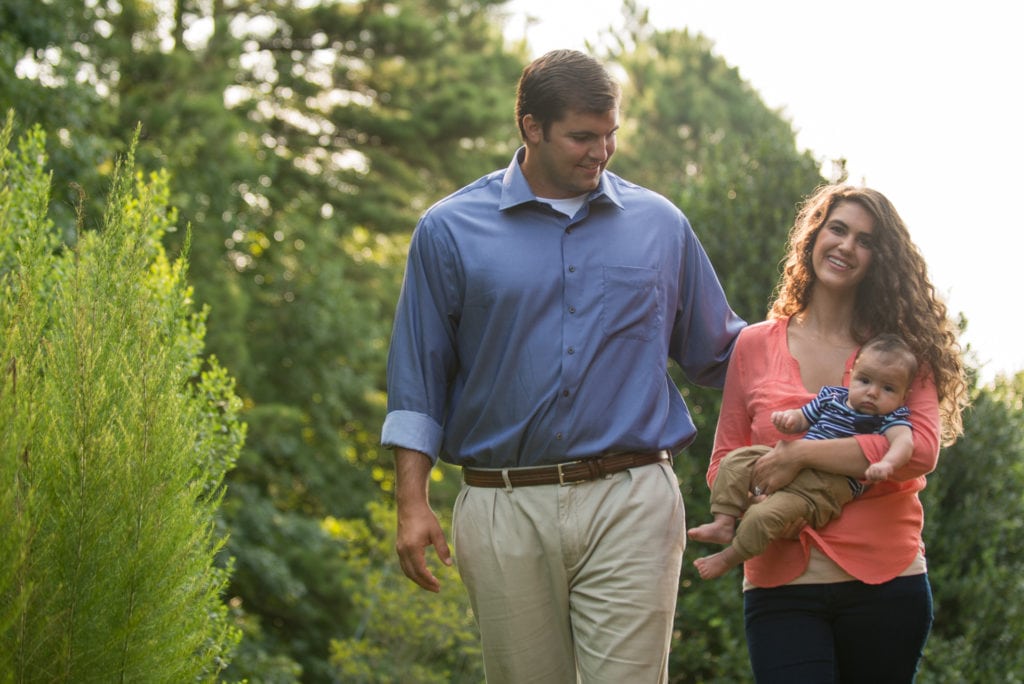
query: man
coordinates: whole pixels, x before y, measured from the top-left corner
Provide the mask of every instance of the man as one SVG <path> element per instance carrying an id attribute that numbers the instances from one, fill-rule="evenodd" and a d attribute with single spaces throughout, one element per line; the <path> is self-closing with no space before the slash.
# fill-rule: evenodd
<path id="1" fill-rule="evenodd" d="M 453 543 L 479 628 L 488 682 L 662 682 L 667 680 L 667 662 L 685 533 L 683 503 L 669 457 L 693 440 L 695 429 L 682 399 L 665 370 L 671 357 L 694 382 L 721 387 L 733 341 L 744 324 L 729 307 L 713 269 L 683 214 L 664 198 L 607 172 L 619 123 L 619 88 L 599 62 L 581 53 L 559 49 L 525 67 L 517 91 L 516 117 L 524 144 L 507 168 L 487 175 L 434 205 L 423 215 L 414 233 L 394 328 L 388 366 L 388 411 L 381 443 L 395 449 L 399 557 L 404 574 L 426 590 L 439 591 L 439 582 L 426 566 L 425 549 L 431 545 L 444 563 L 452 563 L 446 538 L 427 500 L 428 475 L 438 457 L 462 467 L 465 481 L 453 515 Z"/>

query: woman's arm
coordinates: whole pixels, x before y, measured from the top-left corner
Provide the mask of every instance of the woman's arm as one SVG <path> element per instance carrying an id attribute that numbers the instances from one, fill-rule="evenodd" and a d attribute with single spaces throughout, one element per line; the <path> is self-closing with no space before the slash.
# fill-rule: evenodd
<path id="1" fill-rule="evenodd" d="M 716 478 L 721 460 L 734 449 L 751 444 L 751 418 L 747 409 L 747 392 L 743 367 L 747 347 L 744 334 L 741 332 L 733 349 L 727 370 L 720 410 L 717 423 L 714 444 L 706 479 L 710 487 Z"/>
<path id="2" fill-rule="evenodd" d="M 858 478 L 862 478 L 866 469 L 870 463 L 855 437 L 824 440 L 785 440 L 778 442 L 772 450 L 760 458 L 754 465 L 751 480 L 752 485 L 761 488 L 766 494 L 770 494 L 789 484 L 802 469 L 808 468 Z"/>
<path id="3" fill-rule="evenodd" d="M 768 494 L 790 483 L 803 468 L 810 468 L 861 479 L 870 464 L 882 460 L 889 448 L 889 440 L 883 435 L 860 435 L 853 437 L 828 440 L 799 440 L 778 442 L 773 450 L 758 459 L 752 473 L 752 485 L 761 487 Z M 908 464 L 895 472 L 892 480 L 903 481 L 916 478 L 933 471 L 937 463 L 939 439 L 939 419 L 937 393 L 929 372 L 922 371 L 913 385 L 907 402 L 913 426 L 913 454 Z"/>

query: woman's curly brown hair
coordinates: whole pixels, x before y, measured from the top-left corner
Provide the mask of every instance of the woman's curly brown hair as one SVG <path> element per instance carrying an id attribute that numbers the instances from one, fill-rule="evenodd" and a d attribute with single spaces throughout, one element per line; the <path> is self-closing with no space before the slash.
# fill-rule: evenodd
<path id="1" fill-rule="evenodd" d="M 962 413 L 968 402 L 968 388 L 957 327 L 948 315 L 947 307 L 938 297 L 928 276 L 926 262 L 913 242 L 903 221 L 887 197 L 872 189 L 841 184 L 821 186 L 802 205 L 789 236 L 789 249 L 768 318 L 781 318 L 798 314 L 807 308 L 816 278 L 812 263 L 812 251 L 817 237 L 833 208 L 842 201 L 855 202 L 875 218 L 871 265 L 857 292 L 851 331 L 857 342 L 862 344 L 876 333 L 895 333 L 904 338 L 924 367 L 932 370 L 937 390 L 942 421 L 942 444 L 950 446 L 963 431 Z"/>

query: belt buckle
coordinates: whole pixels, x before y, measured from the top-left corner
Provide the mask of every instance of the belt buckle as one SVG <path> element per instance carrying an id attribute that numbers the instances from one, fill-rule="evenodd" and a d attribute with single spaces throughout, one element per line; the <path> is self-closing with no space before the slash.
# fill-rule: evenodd
<path id="1" fill-rule="evenodd" d="M 558 481 L 560 486 L 566 486 L 576 484 L 580 481 L 572 481 L 566 482 L 564 478 L 563 466 L 568 466 L 581 463 L 580 459 L 568 462 L 556 464 L 556 467 L 558 475 Z"/>

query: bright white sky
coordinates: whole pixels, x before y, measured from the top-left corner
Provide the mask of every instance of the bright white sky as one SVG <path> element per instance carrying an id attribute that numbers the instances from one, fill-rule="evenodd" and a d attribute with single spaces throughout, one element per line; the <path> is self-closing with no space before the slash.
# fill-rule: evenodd
<path id="1" fill-rule="evenodd" d="M 894 202 L 929 264 L 931 279 L 954 312 L 964 312 L 969 322 L 966 338 L 981 364 L 983 380 L 1024 370 L 1024 186 L 1024 42 L 1018 34 L 1024 24 L 1024 4 L 1011 0 L 860 0 L 844 3 L 818 0 L 640 0 L 658 29 L 685 28 L 713 40 L 715 53 L 734 66 L 772 108 L 780 109 L 798 133 L 798 145 L 820 159 L 846 158 L 851 180 L 879 189 Z M 526 36 L 534 56 L 555 48 L 585 49 L 584 40 L 599 44 L 608 27 L 622 26 L 622 0 L 510 0 L 507 33 L 514 40 Z"/>

